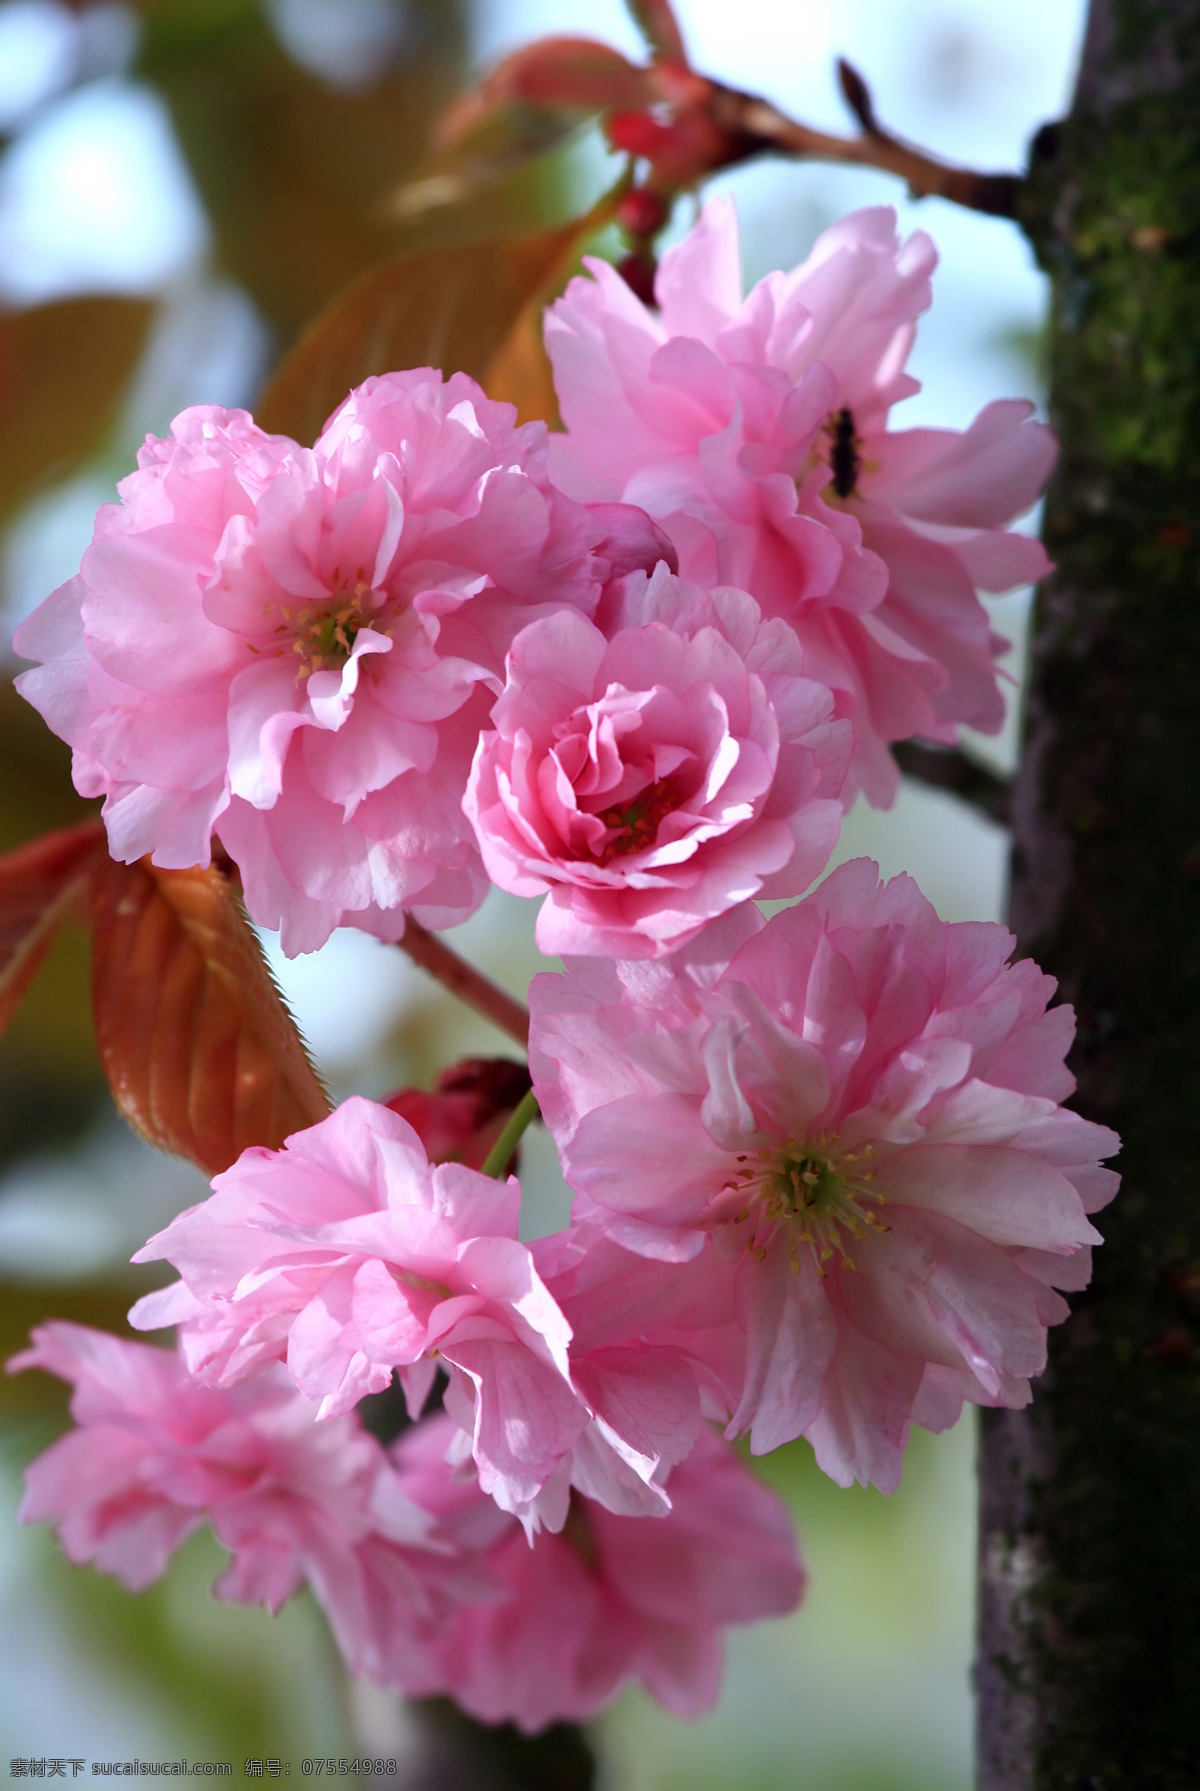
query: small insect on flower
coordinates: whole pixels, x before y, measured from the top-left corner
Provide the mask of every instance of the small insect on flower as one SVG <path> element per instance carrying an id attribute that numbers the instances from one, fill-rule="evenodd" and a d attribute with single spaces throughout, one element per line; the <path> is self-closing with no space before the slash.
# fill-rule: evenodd
<path id="1" fill-rule="evenodd" d="M 860 442 L 856 432 L 853 415 L 849 407 L 843 407 L 835 413 L 826 426 L 831 441 L 829 463 L 836 495 L 844 499 L 855 495 L 860 467 Z"/>
<path id="2" fill-rule="evenodd" d="M 677 544 L 680 575 L 697 583 L 734 585 L 749 592 L 765 614 L 793 625 L 816 672 L 841 698 L 856 730 L 850 784 L 880 807 L 893 801 L 900 777 L 888 744 L 911 737 L 953 742 L 961 725 L 995 733 L 1005 714 L 995 656 L 1003 649 L 976 591 L 1001 592 L 1041 577 L 1049 566 L 1040 544 L 1007 526 L 1039 496 L 1055 460 L 1055 438 L 1020 399 L 989 404 L 966 430 L 894 427 L 890 413 L 920 386 L 905 370 L 920 314 L 930 305 L 936 249 L 923 231 L 902 242 L 890 207 L 860 209 L 822 233 L 802 266 L 768 276 L 741 300 L 737 222 L 731 201 L 711 199 L 691 233 L 663 255 L 650 306 L 608 265 L 591 260 L 547 314 L 546 339 L 566 433 L 551 437 L 550 466 L 562 489 L 583 500 L 622 499 L 646 508 Z"/>

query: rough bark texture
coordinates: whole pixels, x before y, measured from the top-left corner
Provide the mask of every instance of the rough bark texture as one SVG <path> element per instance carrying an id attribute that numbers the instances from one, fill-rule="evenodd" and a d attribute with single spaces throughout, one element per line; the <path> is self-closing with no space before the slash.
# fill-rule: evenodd
<path id="1" fill-rule="evenodd" d="M 1022 218 L 1054 283 L 1052 412 L 1064 453 L 1046 508 L 1046 544 L 1059 569 L 1040 599 L 1025 763 L 1016 790 L 1012 919 L 1023 948 L 1059 977 L 1062 995 L 1079 1009 L 1078 1109 L 1124 1134 L 1122 1194 L 1104 1215 L 1094 1283 L 1051 1339 L 1050 1367 L 1030 1412 L 985 1414 L 981 1537 L 980 1784 L 984 1791 L 1193 1791 L 1200 1782 L 1200 797 L 1200 0 L 1094 0 L 1079 91 L 1070 121 L 1039 136 Z"/>

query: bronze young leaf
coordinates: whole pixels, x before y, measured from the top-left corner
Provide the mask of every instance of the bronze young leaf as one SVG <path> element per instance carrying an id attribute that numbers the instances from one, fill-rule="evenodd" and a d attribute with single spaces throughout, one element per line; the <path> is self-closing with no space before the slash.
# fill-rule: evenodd
<path id="1" fill-rule="evenodd" d="M 85 892 L 93 866 L 103 853 L 104 830 L 101 821 L 90 821 L 81 825 L 49 833 L 0 858 L 0 1033 L 4 1029 L 30 985 L 70 907 Z"/>
<path id="2" fill-rule="evenodd" d="M 138 363 L 154 308 L 147 300 L 113 296 L 85 296 L 66 299 L 0 315 L 0 514 L 9 510 L 46 478 L 65 475 L 98 446 L 113 419 L 120 394 Z"/>
<path id="3" fill-rule="evenodd" d="M 108 862 L 96 876 L 93 993 L 97 1045 L 116 1103 L 129 1123 L 153 1144 L 193 1159 L 212 1174 L 226 1168 L 250 1145 L 278 1147 L 289 1134 L 327 1117 L 328 1104 L 294 1023 L 276 989 L 233 886 L 216 866 L 164 871 L 143 860 L 131 866 Z"/>
<path id="4" fill-rule="evenodd" d="M 491 241 L 427 251 L 390 263 L 363 276 L 319 315 L 272 378 L 257 409 L 261 426 L 309 444 L 352 387 L 369 376 L 400 368 L 431 366 L 482 378 L 523 308 L 575 240 L 576 225 L 527 239 Z"/>

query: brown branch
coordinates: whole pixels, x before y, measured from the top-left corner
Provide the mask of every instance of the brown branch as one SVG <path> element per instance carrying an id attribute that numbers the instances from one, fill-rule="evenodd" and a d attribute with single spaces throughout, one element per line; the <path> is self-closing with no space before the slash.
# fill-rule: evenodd
<path id="1" fill-rule="evenodd" d="M 709 104 L 712 117 L 738 144 L 737 160 L 768 151 L 878 168 L 905 178 L 913 197 L 938 196 L 991 215 L 1015 218 L 1022 177 L 1007 173 L 986 173 L 949 165 L 884 130 L 877 121 L 866 81 L 848 62 L 839 59 L 838 74 L 843 95 L 863 130 L 858 138 L 843 138 L 813 129 L 789 118 L 764 98 L 717 87 Z"/>
<path id="2" fill-rule="evenodd" d="M 987 768 L 958 749 L 910 740 L 894 744 L 893 754 L 902 773 L 928 786 L 948 791 L 1003 825 L 1010 825 L 1012 794 L 1010 782 Z"/>
<path id="3" fill-rule="evenodd" d="M 838 82 L 844 98 L 865 133 L 872 135 L 883 135 L 877 120 L 869 88 L 863 76 L 845 58 L 838 58 L 837 65 Z"/>
<path id="4" fill-rule="evenodd" d="M 458 955 L 435 933 L 428 931 L 410 915 L 406 917 L 405 933 L 399 944 L 419 967 L 498 1028 L 527 1048 L 529 1031 L 529 1015 L 525 1007 Z"/>

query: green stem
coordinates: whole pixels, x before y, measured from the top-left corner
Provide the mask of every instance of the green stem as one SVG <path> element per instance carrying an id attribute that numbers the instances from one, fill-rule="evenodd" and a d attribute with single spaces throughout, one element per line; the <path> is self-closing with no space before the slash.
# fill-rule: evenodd
<path id="1" fill-rule="evenodd" d="M 523 1097 L 511 1115 L 484 1162 L 481 1171 L 484 1175 L 499 1179 L 502 1175 L 516 1148 L 521 1137 L 531 1122 L 541 1114 L 534 1094 L 531 1089 Z"/>

